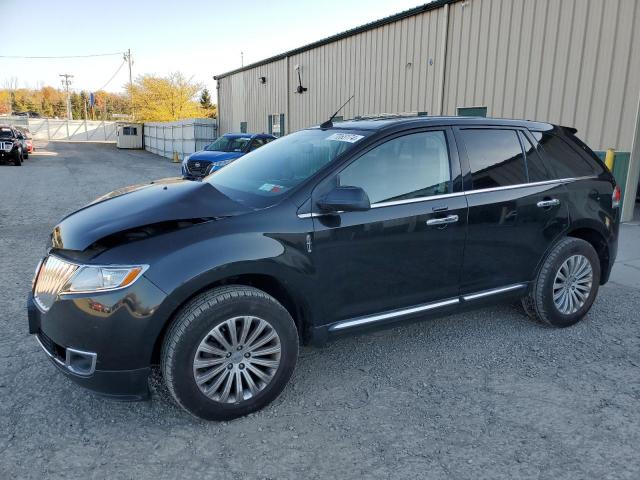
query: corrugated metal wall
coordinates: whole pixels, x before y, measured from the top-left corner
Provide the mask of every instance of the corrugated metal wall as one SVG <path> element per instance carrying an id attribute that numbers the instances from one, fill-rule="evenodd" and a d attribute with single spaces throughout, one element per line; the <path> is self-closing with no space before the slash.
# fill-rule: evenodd
<path id="1" fill-rule="evenodd" d="M 295 66 L 300 65 L 303 86 L 309 89 L 304 94 L 290 93 L 290 129 L 294 131 L 326 120 L 337 108 L 353 94 L 354 98 L 340 114 L 346 118 L 365 114 L 420 111 L 434 113 L 437 107 L 439 87 L 439 60 L 437 56 L 441 52 L 442 30 L 444 26 L 443 9 L 437 9 L 340 40 L 290 57 L 290 84 L 292 93 L 298 84 L 298 79 Z"/>
<path id="2" fill-rule="evenodd" d="M 640 2 L 636 0 L 469 0 L 450 5 L 445 92 L 445 114 L 455 114 L 458 106 L 487 105 L 489 116 L 536 119 L 577 127 L 580 135 L 592 148 L 600 150 L 610 147 L 626 151 L 631 149 L 640 84 Z"/>
<path id="3" fill-rule="evenodd" d="M 218 95 L 220 106 L 220 125 L 222 133 L 240 132 L 240 122 L 247 122 L 248 132 L 259 133 L 268 133 L 267 115 L 275 113 L 285 113 L 287 100 L 286 73 L 287 60 L 283 59 L 278 61 L 244 71 L 218 80 Z M 266 83 L 262 84 L 259 80 L 263 75 L 266 79 Z"/>
<path id="4" fill-rule="evenodd" d="M 537 119 L 576 127 L 585 141 L 596 150 L 611 147 L 625 151 L 631 150 L 640 85 L 640 0 L 466 0 L 449 5 L 443 114 L 455 115 L 457 107 L 487 106 L 489 116 Z M 439 114 L 441 52 L 446 7 L 441 7 L 293 55 L 288 58 L 289 87 L 287 92 L 287 58 L 221 78 L 219 84 L 221 132 L 239 131 L 241 121 L 248 121 L 248 131 L 266 132 L 268 113 L 286 113 L 287 133 L 321 122 L 354 92 L 356 98 L 340 113 L 346 118 L 367 114 L 418 111 Z M 298 82 L 295 65 L 300 65 L 303 85 L 309 90 L 301 95 L 294 92 Z M 258 83 L 258 76 L 268 77 L 265 86 Z"/>

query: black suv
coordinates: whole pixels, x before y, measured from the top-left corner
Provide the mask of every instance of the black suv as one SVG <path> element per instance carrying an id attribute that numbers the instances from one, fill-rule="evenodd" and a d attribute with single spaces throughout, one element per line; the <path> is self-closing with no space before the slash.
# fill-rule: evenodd
<path id="1" fill-rule="evenodd" d="M 24 159 L 23 142 L 23 138 L 22 134 L 8 125 L 0 125 L 0 160 L 9 161 L 16 166 L 21 166 Z"/>
<path id="2" fill-rule="evenodd" d="M 320 344 L 335 336 L 463 310 L 520 297 L 527 314 L 559 328 L 574 324 L 588 314 L 600 286 L 607 281 L 617 252 L 620 191 L 606 167 L 570 128 L 529 121 L 470 118 L 423 117 L 327 123 L 286 136 L 248 154 L 200 182 L 173 180 L 124 189 L 103 197 L 63 219 L 53 230 L 49 252 L 38 267 L 29 304 L 29 327 L 55 365 L 75 381 L 102 394 L 127 399 L 148 397 L 147 380 L 151 366 L 159 364 L 170 394 L 183 409 L 204 419 L 228 419 L 254 411 L 272 401 L 284 388 L 295 367 L 300 342 Z"/>

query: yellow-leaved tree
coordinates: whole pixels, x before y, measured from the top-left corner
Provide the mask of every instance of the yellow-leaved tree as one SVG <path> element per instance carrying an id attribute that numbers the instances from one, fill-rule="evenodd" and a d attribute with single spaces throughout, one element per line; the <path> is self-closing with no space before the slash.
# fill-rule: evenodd
<path id="1" fill-rule="evenodd" d="M 206 116 L 206 113 L 198 101 L 197 94 L 202 89 L 201 85 L 186 78 L 180 72 L 170 73 L 167 77 L 159 77 L 147 74 L 138 77 L 132 86 L 127 85 L 127 93 L 132 96 L 135 115 L 136 120 L 145 121 L 173 121 L 190 118 Z"/>

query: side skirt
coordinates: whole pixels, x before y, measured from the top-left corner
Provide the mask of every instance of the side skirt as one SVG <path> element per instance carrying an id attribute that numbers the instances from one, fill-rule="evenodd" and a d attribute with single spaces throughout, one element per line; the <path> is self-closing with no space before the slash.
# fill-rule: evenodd
<path id="1" fill-rule="evenodd" d="M 331 336 L 373 328 L 395 323 L 424 314 L 434 314 L 439 315 L 450 313 L 458 307 L 468 307 L 474 304 L 482 305 L 484 300 L 491 300 L 495 298 L 522 295 L 528 287 L 528 283 L 518 283 L 505 286 L 427 303 L 406 308 L 393 310 L 339 321 L 332 324 L 314 328 L 312 343 L 321 344 Z"/>

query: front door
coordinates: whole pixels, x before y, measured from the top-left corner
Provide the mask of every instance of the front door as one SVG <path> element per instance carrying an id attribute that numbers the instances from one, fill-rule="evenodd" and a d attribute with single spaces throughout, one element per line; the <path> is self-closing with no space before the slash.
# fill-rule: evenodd
<path id="1" fill-rule="evenodd" d="M 322 215 L 314 217 L 314 236 L 312 256 L 317 275 L 317 289 L 324 302 L 323 324 L 415 306 L 430 302 L 457 297 L 462 256 L 465 242 L 467 209 L 466 199 L 452 179 L 450 158 L 454 152 L 454 172 L 459 173 L 459 166 L 451 132 L 443 129 L 423 131 L 397 136 L 377 144 L 350 163 L 335 176 L 326 181 L 334 185 L 362 187 L 368 195 L 373 208 L 367 211 Z M 322 184 L 313 193 L 314 206 L 324 192 Z"/>

